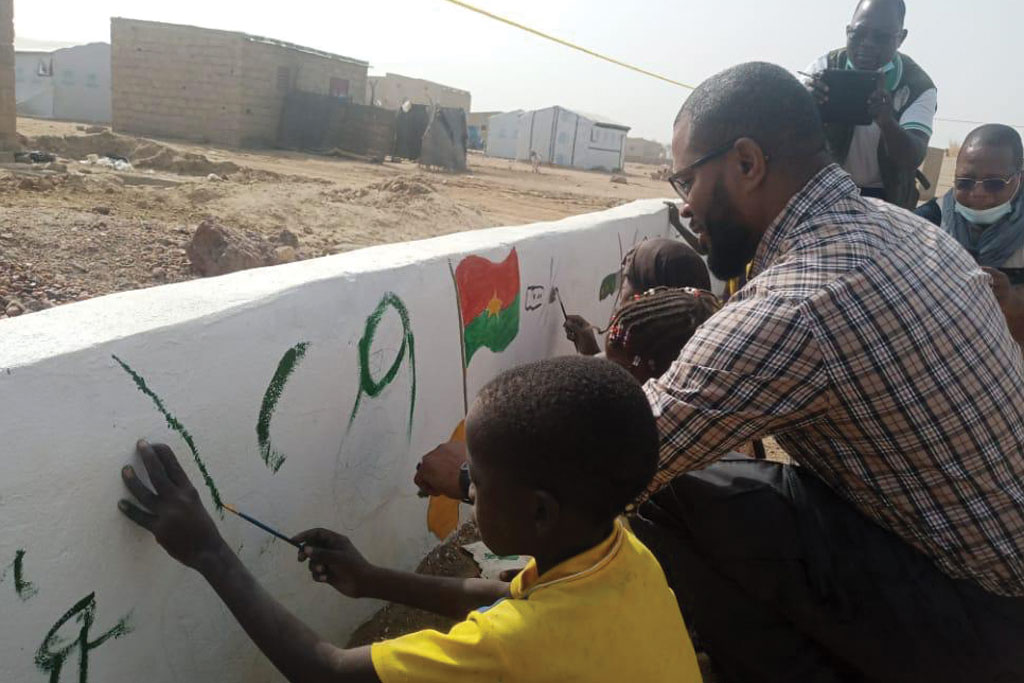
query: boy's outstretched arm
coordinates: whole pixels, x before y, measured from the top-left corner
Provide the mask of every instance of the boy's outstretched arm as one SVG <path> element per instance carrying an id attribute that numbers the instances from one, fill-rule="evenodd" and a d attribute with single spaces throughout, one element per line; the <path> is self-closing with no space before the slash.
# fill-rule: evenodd
<path id="1" fill-rule="evenodd" d="M 299 553 L 299 561 L 309 560 L 309 569 L 315 581 L 329 584 L 348 597 L 370 597 L 402 604 L 462 620 L 472 610 L 492 604 L 502 598 L 510 597 L 509 583 L 475 578 L 456 578 L 432 576 L 381 568 L 367 562 L 347 537 L 324 529 L 314 529 L 298 534 L 293 540 L 306 545 Z"/>
<path id="2" fill-rule="evenodd" d="M 122 469 L 122 477 L 129 490 L 146 509 L 141 509 L 127 500 L 120 501 L 119 508 L 124 514 L 154 535 L 157 541 L 174 559 L 200 572 L 216 591 L 254 642 L 289 681 L 318 683 L 337 682 L 375 683 L 379 681 L 372 664 L 369 647 L 345 650 L 325 641 L 293 615 L 265 591 L 226 544 L 201 502 L 199 496 L 168 446 L 139 441 L 137 447 L 155 491 L 151 490 L 139 479 L 131 465 Z"/>

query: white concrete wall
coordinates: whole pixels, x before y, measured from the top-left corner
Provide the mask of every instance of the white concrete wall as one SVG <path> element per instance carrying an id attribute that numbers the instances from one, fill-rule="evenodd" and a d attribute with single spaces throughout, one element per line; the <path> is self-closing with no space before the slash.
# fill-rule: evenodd
<path id="1" fill-rule="evenodd" d="M 39 52 L 16 52 L 15 57 L 15 85 L 17 115 L 45 118 L 52 118 L 54 106 L 54 78 L 50 75 L 40 74 L 50 70 L 52 62 L 52 54 Z"/>
<path id="2" fill-rule="evenodd" d="M 600 169 L 611 171 L 623 168 L 626 131 L 594 124 L 590 129 L 587 139 L 587 155 L 582 167 L 588 170 L 593 169 Z"/>
<path id="3" fill-rule="evenodd" d="M 520 110 L 491 116 L 488 123 L 488 132 L 486 148 L 486 155 L 499 158 L 516 159 L 517 155 L 520 120 L 523 114 Z"/>
<path id="4" fill-rule="evenodd" d="M 106 123 L 111 122 L 111 46 L 106 43 L 94 43 L 60 50 L 53 53 L 53 67 L 54 96 L 53 113 L 54 118 L 79 122 Z"/>
<path id="5" fill-rule="evenodd" d="M 468 232 L 420 242 L 381 246 L 321 259 L 108 296 L 0 322 L 0 615 L 0 681 L 46 681 L 58 655 L 66 655 L 59 681 L 78 680 L 82 654 L 76 644 L 89 612 L 93 621 L 85 640 L 94 645 L 123 618 L 130 632 L 87 651 L 88 678 L 94 683 L 146 680 L 151 683 L 255 683 L 281 680 L 198 576 L 174 563 L 149 536 L 120 516 L 115 503 L 125 494 L 118 474 L 138 437 L 172 444 L 209 507 L 213 500 L 185 441 L 154 404 L 154 395 L 189 435 L 224 500 L 289 533 L 317 525 L 345 531 L 373 562 L 411 569 L 435 542 L 426 529 L 426 501 L 417 497 L 410 479 L 419 455 L 447 438 L 463 416 L 462 362 L 455 294 L 449 266 L 472 254 L 501 262 L 514 246 L 520 262 L 520 322 L 517 336 L 502 353 L 479 350 L 467 369 L 470 396 L 498 371 L 524 362 L 573 351 L 562 331 L 562 314 L 550 288 L 558 287 L 566 308 L 604 325 L 615 298 L 599 299 L 600 282 L 619 267 L 621 250 L 646 237 L 671 235 L 661 201 L 648 200 L 555 223 Z M 312 626 L 340 643 L 380 605 L 344 599 L 311 581 L 292 549 L 232 516 L 216 518 L 224 535 L 268 589 Z M 408 336 L 395 309 L 386 310 L 367 353 L 369 379 L 379 383 L 397 358 L 400 370 L 375 398 L 360 390 L 359 342 L 378 303 L 390 291 L 408 308 Z M 299 344 L 307 345 L 270 415 L 265 409 L 267 390 L 285 353 Z M 413 381 L 409 343 L 415 348 L 415 404 L 410 422 Z M 262 444 L 258 427 L 262 411 L 270 440 Z M 122 364 L 131 368 L 152 394 L 144 393 Z M 285 457 L 277 472 L 263 461 Z"/>
<path id="6" fill-rule="evenodd" d="M 592 119 L 556 106 L 524 113 L 520 118 L 516 156 L 518 160 L 529 160 L 531 151 L 536 152 L 542 162 L 588 170 L 596 169 L 610 171 L 622 168 L 626 134 L 624 130 L 595 123 Z"/>

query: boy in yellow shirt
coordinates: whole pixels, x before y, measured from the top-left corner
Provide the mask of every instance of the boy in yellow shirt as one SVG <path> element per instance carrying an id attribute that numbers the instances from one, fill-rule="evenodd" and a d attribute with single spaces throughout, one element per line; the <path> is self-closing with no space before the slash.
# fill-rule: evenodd
<path id="1" fill-rule="evenodd" d="M 535 559 L 511 582 L 425 576 L 379 568 L 368 563 L 345 537 L 319 528 L 298 535 L 313 577 L 352 597 L 373 597 L 465 618 L 446 634 L 426 630 L 350 651 L 325 642 L 265 592 L 223 540 L 169 447 L 139 442 L 138 448 L 156 492 L 143 485 L 129 465 L 121 472 L 126 485 L 149 513 L 124 500 L 118 505 L 125 514 L 151 532 L 172 557 L 202 573 L 261 650 L 290 681 L 410 681 L 515 681 L 700 682 L 697 662 L 675 600 L 653 555 L 616 519 L 628 503 L 645 488 L 655 471 L 658 441 L 653 418 L 642 391 L 626 371 L 604 360 L 573 357 L 543 361 L 505 372 L 482 389 L 466 420 L 471 492 L 481 537 L 494 553 L 529 555 Z"/>

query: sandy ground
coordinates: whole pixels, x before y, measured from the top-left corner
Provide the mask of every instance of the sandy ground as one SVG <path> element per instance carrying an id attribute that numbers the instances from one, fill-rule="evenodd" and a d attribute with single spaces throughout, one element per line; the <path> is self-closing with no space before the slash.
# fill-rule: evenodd
<path id="1" fill-rule="evenodd" d="M 29 312 L 65 302 L 195 277 L 184 250 L 196 225 L 208 215 L 225 224 L 276 239 L 284 229 L 298 237 L 298 258 L 311 258 L 376 244 L 409 240 L 471 229 L 549 220 L 612 207 L 640 198 L 670 196 L 666 183 L 649 179 L 652 167 L 629 165 L 626 184 L 611 183 L 609 175 L 545 167 L 538 176 L 525 164 L 469 155 L 470 173 L 460 175 L 426 172 L 409 162 L 377 164 L 273 150 L 241 151 L 86 132 L 74 124 L 19 118 L 19 130 L 27 149 L 55 152 L 58 164 L 7 165 L 0 176 L 0 318 L 12 302 Z M 90 154 L 126 156 L 137 167 L 129 173 L 81 162 Z"/>
<path id="2" fill-rule="evenodd" d="M 376 244 L 410 240 L 471 229 L 551 220 L 616 206 L 636 199 L 672 196 L 666 182 L 649 178 L 655 167 L 627 164 L 626 184 L 612 183 L 609 175 L 548 167 L 534 175 L 528 164 L 469 155 L 470 173 L 458 175 L 428 172 L 409 162 L 378 164 L 274 150 L 244 151 L 97 133 L 76 124 L 22 118 L 18 122 L 26 149 L 56 153 L 57 164 L 11 164 L 0 168 L 0 317 L 28 313 L 71 301 L 196 277 L 184 250 L 197 224 L 206 217 L 273 240 L 298 237 L 297 258 L 312 258 Z M 125 156 L 136 168 L 127 172 L 83 162 L 89 154 Z M 952 164 L 947 158 L 939 184 L 940 196 L 952 183 Z"/>

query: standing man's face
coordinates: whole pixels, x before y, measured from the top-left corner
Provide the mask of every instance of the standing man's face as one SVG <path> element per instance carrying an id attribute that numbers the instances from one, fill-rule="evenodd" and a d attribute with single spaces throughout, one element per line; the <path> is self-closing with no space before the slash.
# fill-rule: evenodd
<path id="1" fill-rule="evenodd" d="M 881 69 L 895 58 L 897 51 L 905 39 L 907 34 L 894 2 L 886 0 L 865 0 L 858 7 L 850 24 L 847 28 L 847 50 L 850 60 L 857 69 L 875 71 Z"/>
<path id="2" fill-rule="evenodd" d="M 744 274 L 748 263 L 752 260 L 760 241 L 761 233 L 744 225 L 739 208 L 728 190 L 727 176 L 735 151 L 725 152 L 691 170 L 692 164 L 708 152 L 695 149 L 690 139 L 689 117 L 684 117 L 675 128 L 672 145 L 674 173 L 683 172 L 682 182 L 688 187 L 679 215 L 690 219 L 690 229 L 698 236 L 701 246 L 707 252 L 709 269 L 717 278 L 725 280 Z"/>

